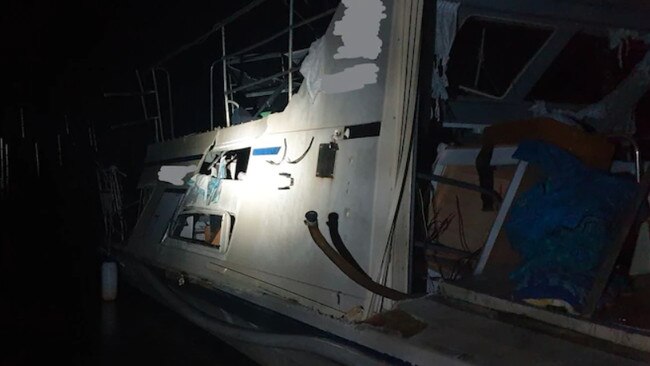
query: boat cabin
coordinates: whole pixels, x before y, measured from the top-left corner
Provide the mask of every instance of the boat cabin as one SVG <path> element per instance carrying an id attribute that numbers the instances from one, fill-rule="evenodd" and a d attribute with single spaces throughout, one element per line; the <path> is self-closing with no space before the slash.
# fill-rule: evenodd
<path id="1" fill-rule="evenodd" d="M 322 35 L 299 46 L 291 42 L 296 23 L 289 26 L 290 51 L 253 55 L 247 47 L 214 61 L 211 71 L 222 69 L 223 93 L 219 98 L 211 79 L 211 103 L 223 97 L 223 113 L 211 109 L 212 130 L 150 145 L 139 187 L 142 191 L 142 210 L 128 242 L 119 249 L 124 272 L 139 286 L 224 339 L 260 352 L 250 343 L 343 363 L 484 364 L 562 363 L 631 364 L 650 361 L 650 241 L 647 170 L 650 69 L 650 3 L 627 1 L 346 0 L 313 19 L 331 19 Z M 282 71 L 263 78 L 243 69 L 247 60 L 269 60 L 276 56 L 286 61 Z M 254 338 L 258 329 L 280 335 L 273 342 Z M 315 339 L 327 339 L 327 345 L 318 346 Z M 285 328 L 269 321 L 279 317 Z"/>

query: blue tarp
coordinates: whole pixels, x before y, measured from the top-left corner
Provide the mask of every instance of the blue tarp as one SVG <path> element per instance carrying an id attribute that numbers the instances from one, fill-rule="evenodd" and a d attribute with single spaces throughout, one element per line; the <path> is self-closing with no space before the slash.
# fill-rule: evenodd
<path id="1" fill-rule="evenodd" d="M 514 298 L 518 300 L 539 299 L 557 299 L 570 304 L 577 313 L 582 310 L 588 292 L 592 286 L 596 272 L 603 260 L 604 249 L 613 243 L 617 234 L 619 220 L 625 210 L 629 208 L 639 186 L 633 179 L 613 175 L 586 166 L 570 153 L 554 145 L 538 141 L 524 141 L 512 157 L 537 165 L 548 177 L 520 195 L 514 202 L 504 227 L 511 245 L 521 256 L 522 262 L 510 276 L 515 284 Z"/>

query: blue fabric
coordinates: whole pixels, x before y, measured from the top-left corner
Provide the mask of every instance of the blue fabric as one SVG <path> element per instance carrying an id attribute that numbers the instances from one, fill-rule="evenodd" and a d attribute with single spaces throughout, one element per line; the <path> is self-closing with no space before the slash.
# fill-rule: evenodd
<path id="1" fill-rule="evenodd" d="M 194 176 L 188 183 L 189 188 L 186 194 L 182 206 L 184 207 L 196 203 L 197 199 L 205 196 L 205 190 L 198 186 L 196 180 L 198 176 Z"/>
<path id="2" fill-rule="evenodd" d="M 522 262 L 510 276 L 515 284 L 514 299 L 543 299 L 555 298 L 565 300 L 579 312 L 583 307 L 588 292 L 592 286 L 596 271 L 603 260 L 604 249 L 613 244 L 618 228 L 618 220 L 629 206 L 639 185 L 631 179 L 613 176 L 605 172 L 587 167 L 569 152 L 550 144 L 539 141 L 524 141 L 512 157 L 539 166 L 548 177 L 522 194 L 514 201 L 504 228 L 512 246 L 521 256 Z"/>
<path id="3" fill-rule="evenodd" d="M 182 206 L 185 207 L 189 205 L 204 205 L 206 206 L 218 201 L 221 193 L 221 181 L 226 178 L 226 164 L 222 159 L 217 166 L 217 170 L 216 177 L 211 175 L 199 174 L 195 175 L 188 183 L 189 187 L 184 199 Z"/>
<path id="4" fill-rule="evenodd" d="M 212 203 L 217 202 L 219 199 L 221 191 L 221 183 L 224 178 L 226 178 L 226 163 L 222 160 L 218 165 L 217 177 L 211 177 L 207 187 L 206 197 L 206 204 L 209 205 Z"/>

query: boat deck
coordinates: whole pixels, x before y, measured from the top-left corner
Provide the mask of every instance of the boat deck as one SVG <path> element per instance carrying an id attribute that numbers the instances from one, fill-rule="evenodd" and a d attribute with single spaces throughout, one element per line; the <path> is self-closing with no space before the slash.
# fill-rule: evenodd
<path id="1" fill-rule="evenodd" d="M 561 331 L 563 338 L 557 336 L 558 327 L 553 330 L 549 327 L 533 329 L 534 325 L 527 327 L 522 326 L 525 322 L 520 318 L 516 319 L 516 325 L 509 323 L 497 312 L 478 307 L 462 309 L 459 303 L 452 304 L 440 297 L 431 297 L 401 303 L 398 308 L 429 325 L 422 332 L 408 339 L 408 342 L 424 348 L 432 349 L 455 355 L 456 359 L 472 364 L 487 365 L 575 365 L 583 364 L 594 365 L 635 365 L 646 364 L 650 359 L 650 355 L 611 346 L 605 347 L 601 341 L 565 330 Z"/>

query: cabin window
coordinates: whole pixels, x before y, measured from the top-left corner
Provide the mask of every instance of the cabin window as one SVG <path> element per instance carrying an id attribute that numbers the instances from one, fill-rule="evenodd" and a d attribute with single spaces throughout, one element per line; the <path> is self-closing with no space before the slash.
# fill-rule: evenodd
<path id="1" fill-rule="evenodd" d="M 197 244 L 223 249 L 226 245 L 228 241 L 234 225 L 234 220 L 230 220 L 230 215 L 207 214 L 201 213 L 192 213 L 188 214 L 179 214 L 172 226 L 170 236 Z"/>
<path id="2" fill-rule="evenodd" d="M 464 23 L 457 33 L 450 55 L 447 74 L 449 81 L 449 91 L 451 95 L 477 95 L 498 98 L 503 96 L 508 90 L 513 82 L 542 46 L 552 33 L 551 29 L 541 28 L 530 25 L 509 23 L 493 19 L 470 17 Z"/>
<path id="3" fill-rule="evenodd" d="M 606 37 L 580 33 L 573 37 L 558 56 L 544 73 L 529 94 L 527 100 L 540 100 L 559 103 L 586 104 L 596 103 L 615 89 L 618 84 L 625 78 L 644 55 L 648 48 L 642 42 L 631 40 L 624 43 L 624 49 L 610 48 L 610 40 Z"/>
<path id="4" fill-rule="evenodd" d="M 226 177 L 222 179 L 239 180 L 243 179 L 247 170 L 251 148 L 249 147 L 235 150 L 223 151 L 212 151 L 208 153 L 210 157 L 205 159 L 200 171 L 200 173 L 206 175 L 211 174 L 211 167 L 218 169 L 219 162 L 223 159 L 226 165 L 225 173 Z"/>
<path id="5" fill-rule="evenodd" d="M 226 165 L 227 175 L 226 179 L 233 179 L 237 180 L 242 179 L 245 174 L 247 170 L 251 149 L 252 148 L 245 148 L 243 149 L 233 150 L 225 153 L 225 157 Z"/>

